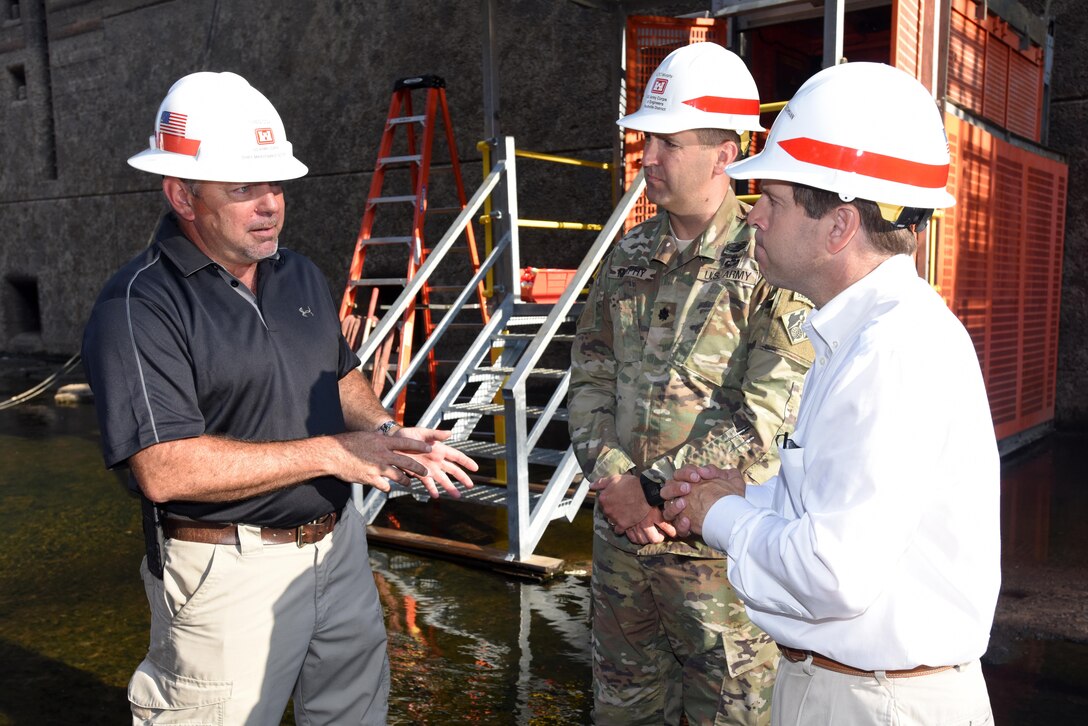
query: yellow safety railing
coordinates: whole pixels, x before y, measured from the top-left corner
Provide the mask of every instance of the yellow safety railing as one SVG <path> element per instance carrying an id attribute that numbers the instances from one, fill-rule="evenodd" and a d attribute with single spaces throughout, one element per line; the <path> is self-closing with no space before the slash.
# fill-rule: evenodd
<path id="1" fill-rule="evenodd" d="M 535 160 L 598 169 L 610 172 L 614 181 L 615 169 L 613 164 L 527 150 L 515 149 L 515 156 Z M 527 219 L 518 217 L 516 226 L 526 228 L 590 231 L 601 231 L 602 225 L 597 223 Z M 485 202 L 482 216 L 478 220 L 485 230 L 485 256 L 491 252 L 493 242 L 491 198 Z M 481 141 L 476 144 L 482 156 L 482 171 L 485 178 L 490 172 L 491 167 L 490 154 L 490 144 L 486 141 Z M 485 295 L 489 297 L 493 296 L 493 274 L 489 271 L 485 285 Z"/>

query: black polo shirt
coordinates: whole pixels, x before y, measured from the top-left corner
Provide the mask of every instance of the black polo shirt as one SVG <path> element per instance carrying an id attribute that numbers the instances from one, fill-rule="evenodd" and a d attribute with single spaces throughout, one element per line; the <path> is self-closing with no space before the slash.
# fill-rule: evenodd
<path id="1" fill-rule="evenodd" d="M 311 261 L 286 249 L 258 264 L 257 297 L 185 238 L 171 215 L 162 222 L 154 243 L 110 278 L 95 304 L 83 337 L 83 365 L 94 393 L 106 465 L 112 468 L 152 444 L 209 434 L 254 441 L 282 441 L 343 432 L 345 427 L 337 382 L 360 363 L 343 338 L 326 279 Z M 162 505 L 165 511 L 198 519 L 282 527 L 297 526 L 343 506 L 349 497 L 349 486 L 333 477 L 321 477 L 302 484 L 241 501 L 220 503 L 173 501 Z"/>

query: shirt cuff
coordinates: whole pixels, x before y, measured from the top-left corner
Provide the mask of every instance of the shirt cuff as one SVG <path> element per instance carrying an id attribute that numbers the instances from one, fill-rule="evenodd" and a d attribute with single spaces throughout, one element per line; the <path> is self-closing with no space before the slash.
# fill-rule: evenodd
<path id="1" fill-rule="evenodd" d="M 723 552 L 728 552 L 728 545 L 735 522 L 741 516 L 756 508 L 743 497 L 735 495 L 727 495 L 716 502 L 710 509 L 704 519 L 702 534 L 704 541 L 712 547 Z"/>
<path id="2" fill-rule="evenodd" d="M 596 481 L 601 478 L 615 474 L 625 473 L 637 465 L 623 449 L 615 448 L 608 451 L 599 457 L 590 475 L 592 481 Z"/>

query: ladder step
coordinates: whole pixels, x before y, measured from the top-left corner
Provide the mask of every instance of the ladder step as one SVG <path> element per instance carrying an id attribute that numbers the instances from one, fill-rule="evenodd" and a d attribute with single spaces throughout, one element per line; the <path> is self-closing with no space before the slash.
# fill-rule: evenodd
<path id="1" fill-rule="evenodd" d="M 417 199 L 417 195 L 400 195 L 396 196 L 378 197 L 368 199 L 368 204 L 376 204 L 397 203 L 410 202 L 414 203 Z"/>
<path id="2" fill-rule="evenodd" d="M 412 163 L 419 163 L 422 159 L 422 155 L 418 154 L 412 154 L 414 155 L 393 156 L 383 157 L 378 159 L 379 165 L 386 167 L 390 167 L 398 165 L 409 165 Z"/>
<path id="3" fill-rule="evenodd" d="M 478 414 L 483 415 L 505 415 L 505 405 L 495 403 L 475 404 L 467 403 L 451 404 L 443 414 L 444 419 L 458 419 Z M 545 409 L 541 406 L 527 406 L 526 411 L 527 416 L 538 419 Z M 567 421 L 568 417 L 568 410 L 561 408 L 554 411 L 553 420 Z"/>
<path id="4" fill-rule="evenodd" d="M 395 285 L 404 286 L 408 283 L 408 278 L 371 278 L 367 279 L 358 279 L 349 281 L 348 285 L 355 286 L 391 286 Z"/>
<path id="5" fill-rule="evenodd" d="M 398 125 L 412 123 L 423 123 L 426 119 L 426 115 L 412 115 L 410 116 L 404 116 L 394 117 L 387 119 L 387 125 Z"/>
<path id="6" fill-rule="evenodd" d="M 467 455 L 496 460 L 505 459 L 506 455 L 506 445 L 470 440 L 452 443 L 453 446 Z M 544 449 L 537 447 L 528 454 L 529 463 L 556 466 L 561 462 L 565 452 L 558 450 Z"/>
<path id="7" fill-rule="evenodd" d="M 450 285 L 429 285 L 428 288 L 430 292 L 460 292 L 464 290 L 464 286 Z"/>
<path id="8" fill-rule="evenodd" d="M 382 245 L 405 244 L 413 242 L 413 237 L 409 236 L 391 236 L 387 237 L 374 237 L 363 240 L 363 244 L 368 245 Z"/>

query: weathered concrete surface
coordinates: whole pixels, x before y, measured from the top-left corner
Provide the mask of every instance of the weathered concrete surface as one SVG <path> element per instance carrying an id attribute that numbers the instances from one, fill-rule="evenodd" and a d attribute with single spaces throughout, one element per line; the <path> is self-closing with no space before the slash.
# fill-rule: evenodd
<path id="1" fill-rule="evenodd" d="M 474 0 L 376 2 L 265 0 L 250 2 L 131 0 L 19 2 L 21 18 L 0 22 L 0 264 L 0 349 L 67 353 L 75 350 L 93 299 L 107 275 L 144 245 L 160 210 L 157 178 L 129 168 L 124 159 L 146 147 L 160 100 L 174 80 L 197 69 L 230 70 L 242 74 L 276 104 L 298 156 L 310 167 L 310 176 L 287 184 L 288 213 L 283 243 L 312 257 L 328 276 L 333 293 L 340 298 L 395 79 L 430 72 L 444 77 L 468 195 L 481 180 L 482 90 L 483 23 L 481 3 Z M 496 2 L 502 132 L 512 134 L 525 148 L 604 161 L 611 160 L 616 105 L 610 95 L 610 73 L 620 49 L 612 13 L 582 8 L 566 0 Z M 602 222 L 613 207 L 609 176 L 600 171 L 524 163 L 520 176 L 526 217 Z M 575 266 L 592 236 L 567 232 L 550 236 L 545 260 L 523 255 L 526 265 Z M 36 281 L 41 313 L 40 330 L 24 331 L 19 286 Z M 448 175 L 435 171 L 432 203 L 453 201 Z M 437 168 L 449 158 L 436 151 Z"/>
<path id="2" fill-rule="evenodd" d="M 1055 48 L 1050 111 L 1050 146 L 1066 155 L 1070 167 L 1062 284 L 1063 294 L 1060 324 L 1056 419 L 1059 426 L 1088 427 L 1088 279 L 1088 219 L 1081 211 L 1088 196 L 1088 137 L 1084 134 L 1088 125 L 1088 66 L 1084 62 L 1088 49 L 1088 15 L 1083 2 L 1076 0 L 1035 0 L 1024 4 L 1041 15 L 1048 4 L 1054 23 Z"/>

